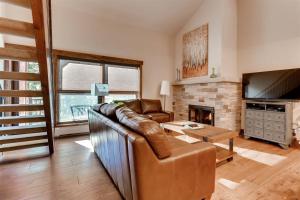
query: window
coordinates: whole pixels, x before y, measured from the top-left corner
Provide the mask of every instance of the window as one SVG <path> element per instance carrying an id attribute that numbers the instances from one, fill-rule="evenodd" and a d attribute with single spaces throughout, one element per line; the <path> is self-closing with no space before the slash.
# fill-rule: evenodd
<path id="1" fill-rule="evenodd" d="M 140 95 L 141 82 L 140 84 L 140 67 L 135 66 L 111 64 L 101 61 L 86 61 L 88 59 L 81 59 L 85 61 L 77 61 L 79 58 L 70 59 L 68 55 L 68 59 L 58 58 L 58 70 L 56 73 L 56 79 L 58 84 L 56 86 L 56 124 L 60 124 L 81 122 L 85 122 L 88 118 L 87 112 L 90 107 L 98 103 L 105 102 L 109 103 L 118 100 L 125 100 L 138 98 Z M 109 95 L 104 97 L 91 96 L 90 89 L 92 83 L 109 83 Z"/>
<path id="2" fill-rule="evenodd" d="M 106 65 L 107 75 L 107 82 L 109 86 L 109 96 L 105 96 L 105 102 L 109 103 L 114 101 L 115 100 L 124 100 L 135 99 L 139 96 L 140 84 L 140 73 L 139 69 L 140 68 L 115 65 Z"/>
<path id="3" fill-rule="evenodd" d="M 102 67 L 100 64 L 80 63 L 76 63 L 62 60 L 63 63 L 61 67 L 61 72 L 62 76 L 61 81 L 61 88 L 64 90 L 75 90 L 79 91 L 86 90 L 90 90 L 91 84 L 94 83 L 102 83 Z"/>
<path id="4" fill-rule="evenodd" d="M 59 123 L 83 121 L 87 120 L 87 110 L 93 105 L 98 103 L 98 97 L 90 95 L 90 88 L 92 83 L 102 83 L 103 74 L 103 67 L 100 63 L 80 62 L 73 60 L 68 60 L 62 59 L 59 61 L 60 67 L 59 65 L 60 71 L 59 75 L 60 79 L 59 82 L 58 99 L 57 97 L 58 105 L 58 121 Z"/>

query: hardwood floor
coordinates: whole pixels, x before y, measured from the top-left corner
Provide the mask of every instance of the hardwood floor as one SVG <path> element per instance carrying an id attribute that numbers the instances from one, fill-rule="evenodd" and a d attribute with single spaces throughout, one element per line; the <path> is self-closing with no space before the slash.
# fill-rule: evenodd
<path id="1" fill-rule="evenodd" d="M 89 149 L 75 142 L 79 141 L 83 142 L 88 139 L 87 135 L 82 137 L 67 138 L 56 140 L 56 152 L 50 157 L 47 156 L 48 147 L 43 147 L 19 151 L 4 153 L 4 156 L 0 156 L 0 200 L 27 200 L 31 199 L 42 200 L 67 200 L 72 199 L 93 200 L 97 199 L 102 200 L 116 200 L 121 198 L 118 192 L 93 152 Z M 17 163 L 13 160 L 19 160 Z M 29 160 L 27 156 L 31 158 Z"/>
<path id="2" fill-rule="evenodd" d="M 228 163 L 217 168 L 216 179 L 216 189 L 212 199 L 217 200 L 284 200 L 296 200 L 300 199 L 300 150 L 291 148 L 288 150 L 284 150 L 275 145 L 257 141 L 238 138 L 236 141 L 236 146 L 235 151 L 239 152 L 235 156 L 233 162 Z"/>
<path id="3" fill-rule="evenodd" d="M 0 200 L 25 200 L 30 199 L 45 200 L 49 199 L 54 200 L 67 199 L 98 200 L 119 200 L 121 198 L 117 190 L 94 154 L 87 146 L 87 136 L 81 136 L 56 140 L 56 153 L 51 157 L 46 157 L 47 147 L 42 147 L 34 149 L 6 153 L 0 157 Z M 274 145 L 252 140 L 246 140 L 239 138 L 236 141 L 236 151 L 238 152 L 233 161 L 217 168 L 216 179 L 216 189 L 212 199 L 217 200 L 281 200 L 283 199 L 294 200 L 300 199 L 300 151 L 295 149 L 284 150 Z"/>

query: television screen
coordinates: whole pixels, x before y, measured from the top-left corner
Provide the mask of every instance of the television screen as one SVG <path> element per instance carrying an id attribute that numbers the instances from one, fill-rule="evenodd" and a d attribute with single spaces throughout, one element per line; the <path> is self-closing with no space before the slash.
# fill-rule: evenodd
<path id="1" fill-rule="evenodd" d="M 300 99 L 300 69 L 290 69 L 288 70 L 282 70 L 265 72 L 251 73 L 243 74 L 243 98 L 250 99 Z"/>

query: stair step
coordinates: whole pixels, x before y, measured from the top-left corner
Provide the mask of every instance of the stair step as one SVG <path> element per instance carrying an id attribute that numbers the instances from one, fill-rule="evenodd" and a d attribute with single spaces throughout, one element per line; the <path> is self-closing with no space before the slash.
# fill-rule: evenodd
<path id="1" fill-rule="evenodd" d="M 34 133 L 45 132 L 47 131 L 47 127 L 46 129 L 45 125 L 32 125 L 28 126 L 16 126 L 4 127 L 0 127 L 0 135 L 4 135 L 21 134 L 27 134 Z"/>
<path id="2" fill-rule="evenodd" d="M 22 61 L 37 61 L 37 55 L 35 51 L 29 50 L 24 50 L 9 48 L 0 48 L 0 58 L 3 59 L 17 60 Z"/>
<path id="3" fill-rule="evenodd" d="M 25 8 L 29 8 L 31 7 L 30 0 L 0 0 L 0 2 L 3 2 L 8 3 L 14 5 L 20 6 Z"/>
<path id="4" fill-rule="evenodd" d="M 0 96 L 5 97 L 42 97 L 43 95 L 42 91 L 25 90 L 0 90 Z"/>
<path id="5" fill-rule="evenodd" d="M 13 112 L 30 111 L 40 111 L 44 109 L 44 106 L 39 104 L 3 104 L 1 105 L 0 106 L 0 112 Z"/>
<path id="6" fill-rule="evenodd" d="M 40 79 L 40 74 L 34 73 L 17 72 L 12 72 L 0 71 L 0 79 L 7 80 L 18 80 L 35 81 L 39 81 Z"/>
<path id="7" fill-rule="evenodd" d="M 0 145 L 0 152 L 4 152 L 18 150 L 32 148 L 46 146 L 48 146 L 48 142 L 45 142 L 41 143 L 30 144 L 22 145 L 14 146 L 6 147 L 2 147 L 2 149 Z"/>
<path id="8" fill-rule="evenodd" d="M 42 122 L 46 121 L 45 117 L 41 115 L 42 116 L 12 116 L 4 117 L 0 117 L 0 124 L 9 124 L 26 123 L 38 122 Z"/>
<path id="9" fill-rule="evenodd" d="M 17 143 L 22 142 L 34 141 L 39 140 L 43 140 L 48 138 L 47 135 L 41 135 L 39 136 L 22 137 L 13 137 L 13 136 L 9 138 L 1 139 L 1 136 L 0 139 L 0 145 L 5 144 Z"/>
<path id="10" fill-rule="evenodd" d="M 0 17 L 0 32 L 4 34 L 8 34 L 13 35 L 27 37 L 31 38 L 35 38 L 35 31 L 34 27 L 32 23 L 24 22 L 10 19 L 2 17 Z"/>

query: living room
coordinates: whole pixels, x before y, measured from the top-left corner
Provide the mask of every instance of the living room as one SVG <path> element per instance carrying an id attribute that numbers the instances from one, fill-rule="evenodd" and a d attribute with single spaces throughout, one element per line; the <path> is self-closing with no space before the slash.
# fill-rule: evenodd
<path id="1" fill-rule="evenodd" d="M 300 144 L 299 89 L 300 55 L 300 0 L 166 0 L 162 1 L 144 0 L 111 1 L 81 0 L 0 0 L 0 116 L 0 181 L 0 195 L 0 199 L 191 199 L 226 199 L 230 200 L 249 199 L 300 199 Z"/>

